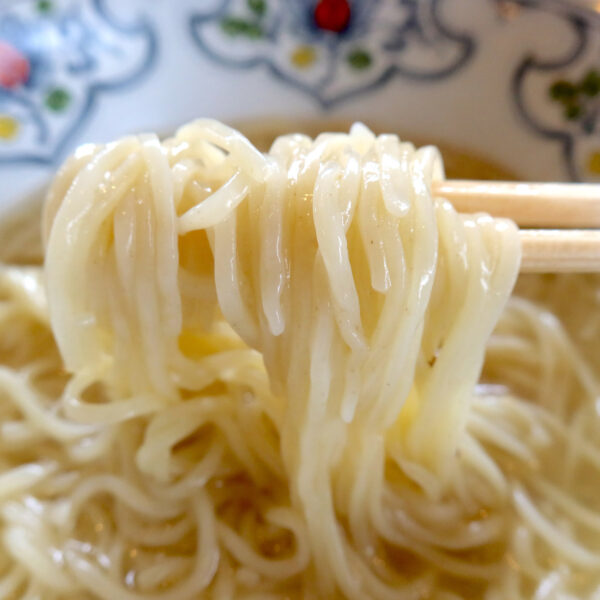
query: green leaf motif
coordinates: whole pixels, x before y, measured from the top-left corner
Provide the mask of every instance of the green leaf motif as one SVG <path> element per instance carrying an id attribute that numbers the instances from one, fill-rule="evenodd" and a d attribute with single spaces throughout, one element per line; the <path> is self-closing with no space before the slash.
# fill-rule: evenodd
<path id="1" fill-rule="evenodd" d="M 233 37 L 238 36 L 244 36 L 253 39 L 259 39 L 264 35 L 259 25 L 238 17 L 225 17 L 221 22 L 221 27 L 224 33 Z"/>
<path id="2" fill-rule="evenodd" d="M 594 97 L 600 93 L 600 76 L 596 70 L 590 70 L 583 79 L 581 83 L 581 91 L 588 96 Z"/>
<path id="3" fill-rule="evenodd" d="M 568 81 L 564 80 L 560 80 L 551 85 L 550 92 L 551 98 L 562 101 L 570 99 L 577 95 L 577 87 Z"/>
<path id="4" fill-rule="evenodd" d="M 62 88 L 53 88 L 47 95 L 45 99 L 45 105 L 51 110 L 55 112 L 61 112 L 67 107 L 70 102 L 71 98 L 69 92 Z"/>
<path id="5" fill-rule="evenodd" d="M 366 51 L 362 49 L 354 49 L 348 54 L 347 59 L 348 62 L 351 67 L 357 70 L 362 70 L 367 68 L 371 65 L 372 61 L 371 55 Z"/>
<path id="6" fill-rule="evenodd" d="M 590 69 L 580 80 L 574 82 L 563 79 L 555 81 L 549 88 L 549 94 L 552 100 L 562 105 L 562 109 L 563 117 L 569 121 L 581 121 L 584 127 L 584 130 L 593 129 L 593 122 L 585 117 L 594 114 L 595 110 L 592 99 L 600 94 L 600 74 L 594 69 Z"/>
<path id="7" fill-rule="evenodd" d="M 582 115 L 582 110 L 580 106 L 576 104 L 572 104 L 565 107 L 564 115 L 567 120 L 576 120 Z"/>
<path id="8" fill-rule="evenodd" d="M 247 4 L 250 10 L 258 16 L 261 17 L 265 14 L 267 7 L 265 0 L 247 0 Z"/>
<path id="9" fill-rule="evenodd" d="M 53 3 L 49 0 L 38 0 L 36 7 L 38 11 L 39 12 L 45 14 L 50 12 L 53 8 Z"/>

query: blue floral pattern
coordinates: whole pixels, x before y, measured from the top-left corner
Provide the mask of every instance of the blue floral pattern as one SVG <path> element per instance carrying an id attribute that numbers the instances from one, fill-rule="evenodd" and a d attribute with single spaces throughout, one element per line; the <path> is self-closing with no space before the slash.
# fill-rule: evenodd
<path id="1" fill-rule="evenodd" d="M 530 129 L 540 136 L 558 145 L 568 177 L 575 181 L 600 179 L 600 85 L 598 52 L 600 48 L 600 18 L 569 3 L 533 0 L 511 0 L 514 4 L 529 12 L 554 15 L 563 26 L 559 40 L 570 40 L 559 56 L 553 52 L 551 58 L 533 54 L 523 56 L 514 73 L 511 86 L 511 95 L 520 115 Z"/>
<path id="2" fill-rule="evenodd" d="M 506 136 L 523 126 L 537 141 L 549 177 L 600 180 L 600 15 L 566 0 L 391 0 L 181 0 L 175 4 L 170 0 L 27 0 L 0 2 L 0 167 L 25 163 L 41 172 L 61 160 L 77 140 L 77 135 L 86 119 L 97 137 L 92 113 L 102 98 L 106 107 L 119 106 L 120 91 L 139 82 L 157 62 L 157 33 L 188 34 L 196 49 L 177 58 L 177 73 L 200 73 L 198 56 L 228 68 L 221 70 L 209 99 L 197 80 L 190 85 L 182 74 L 181 93 L 196 97 L 198 114 L 220 115 L 218 87 L 224 79 L 234 80 L 238 71 L 270 77 L 314 100 L 313 109 L 333 109 L 347 100 L 378 91 L 393 80 L 440 83 L 435 89 L 443 96 L 450 87 L 493 123 L 508 117 L 498 107 L 511 106 L 519 117 L 519 121 L 506 121 Z M 157 92 L 142 109 L 167 120 L 178 119 L 161 113 L 161 81 L 177 82 L 167 67 L 156 69 L 151 88 Z M 276 106 L 274 82 L 264 103 Z M 491 47 L 503 56 L 497 72 Z M 184 46 L 163 47 L 167 66 L 169 52 Z M 398 97 L 398 105 L 407 108 L 406 99 Z M 565 172 L 556 168 L 559 156 Z M 493 103 L 485 100 L 493 90 Z M 189 107 L 182 112 L 189 119 Z M 421 109 L 408 105 L 408 111 Z"/>
<path id="3" fill-rule="evenodd" d="M 441 0 L 396 0 L 392 2 L 379 0 L 328 0 L 224 0 L 207 12 L 197 11 L 190 16 L 189 27 L 193 39 L 201 51 L 221 64 L 240 69 L 266 68 L 275 77 L 309 95 L 325 108 L 380 87 L 395 76 L 421 80 L 436 80 L 450 76 L 467 63 L 474 51 L 475 43 L 472 37 L 451 29 L 440 16 Z"/>
<path id="4" fill-rule="evenodd" d="M 156 55 L 156 39 L 151 27 L 144 19 L 131 24 L 122 24 L 109 14 L 102 0 L 41 0 L 37 2 L 17 2 L 0 12 L 0 66 L 10 70 L 12 60 L 21 69 L 16 80 L 0 79 L 0 127 L 0 164 L 29 163 L 48 164 L 60 159 L 70 140 L 94 106 L 99 95 L 134 83 L 150 69 Z"/>

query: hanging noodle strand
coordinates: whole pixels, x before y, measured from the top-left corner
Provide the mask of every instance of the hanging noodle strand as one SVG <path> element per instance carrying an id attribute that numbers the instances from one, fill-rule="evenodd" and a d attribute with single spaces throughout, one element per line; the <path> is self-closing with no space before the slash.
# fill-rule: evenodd
<path id="1" fill-rule="evenodd" d="M 347 133 L 280 136 L 265 155 L 238 132 L 214 121 L 202 120 L 183 126 L 171 140 L 145 135 L 79 149 L 59 171 L 47 197 L 42 224 L 46 252 L 43 269 L 11 237 L 0 264 L 0 599 L 139 600 L 366 598 L 380 600 L 598 600 L 600 596 L 600 280 L 579 276 L 522 278 L 512 298 L 521 258 L 516 225 L 484 215 L 462 215 L 431 193 L 432 183 L 445 175 L 435 147 L 416 148 L 392 135 L 377 136 L 359 123 Z M 23 239 L 29 247 L 36 236 L 24 227 Z"/>

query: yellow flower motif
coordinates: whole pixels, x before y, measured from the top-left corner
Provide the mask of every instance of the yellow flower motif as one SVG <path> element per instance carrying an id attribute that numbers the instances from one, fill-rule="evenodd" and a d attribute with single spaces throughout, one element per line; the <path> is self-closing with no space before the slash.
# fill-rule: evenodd
<path id="1" fill-rule="evenodd" d="M 595 151 L 588 156 L 587 164 L 587 168 L 589 172 L 596 175 L 600 175 L 600 151 Z"/>
<path id="2" fill-rule="evenodd" d="M 13 138 L 18 134 L 19 124 L 17 120 L 10 116 L 0 114 L 0 140 L 9 140 Z"/>
<path id="3" fill-rule="evenodd" d="M 310 67 L 315 61 L 317 56 L 315 49 L 309 45 L 298 45 L 294 50 L 291 55 L 291 62 L 298 68 L 302 69 Z"/>

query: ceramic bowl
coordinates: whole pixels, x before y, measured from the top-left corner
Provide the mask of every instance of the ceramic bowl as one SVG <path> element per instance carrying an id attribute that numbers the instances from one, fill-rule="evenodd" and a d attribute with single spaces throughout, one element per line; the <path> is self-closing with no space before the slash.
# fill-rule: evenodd
<path id="1" fill-rule="evenodd" d="M 520 178 L 546 180 L 600 180 L 600 64 L 600 16 L 564 1 L 540 0 L 177 0 L 20 0 L 0 3 L 0 211 L 7 211 L 45 183 L 70 150 L 84 141 L 106 141 L 126 133 L 148 130 L 166 132 L 199 115 L 234 123 L 271 120 L 328 122 L 360 120 L 406 137 L 452 144 L 501 165 Z"/>

